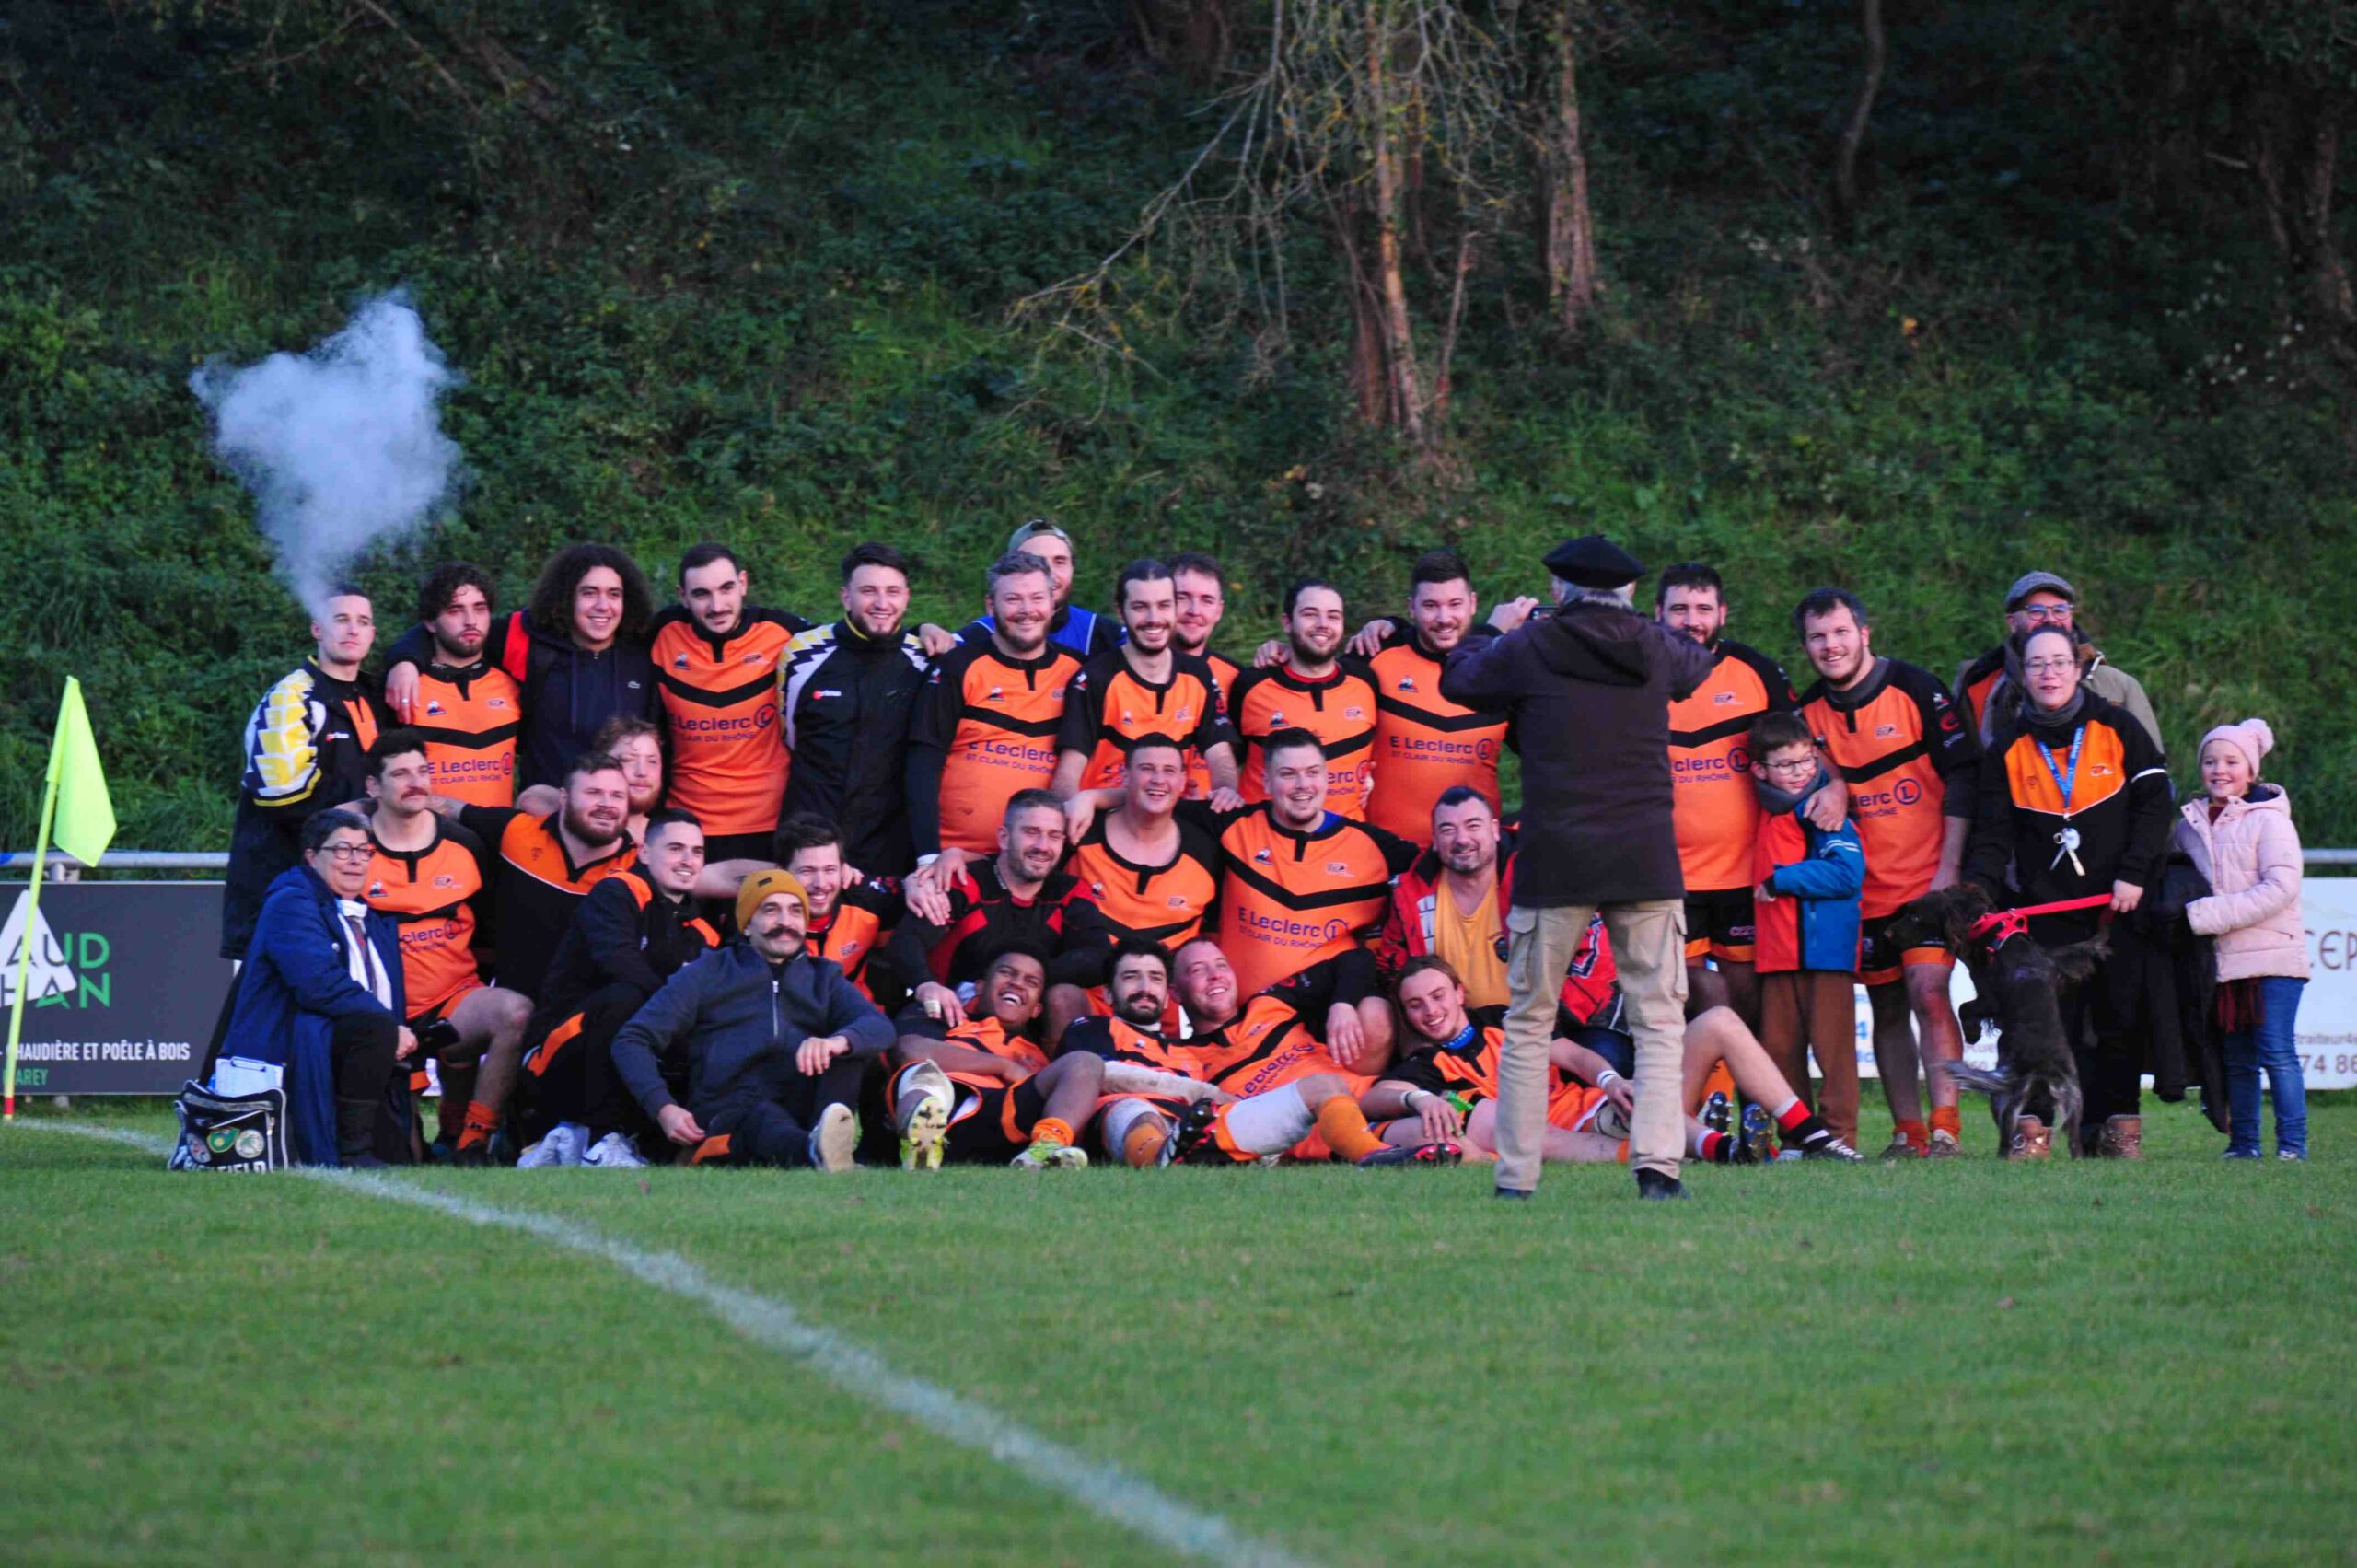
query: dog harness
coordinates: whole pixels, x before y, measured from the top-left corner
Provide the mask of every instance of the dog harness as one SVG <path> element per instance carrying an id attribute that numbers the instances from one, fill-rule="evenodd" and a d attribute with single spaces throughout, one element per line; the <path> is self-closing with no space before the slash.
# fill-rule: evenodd
<path id="1" fill-rule="evenodd" d="M 1993 935 L 1992 947 L 2024 934 L 2029 919 L 2036 916 L 2106 906 L 2111 902 L 2111 895 L 2107 893 L 2037 905 L 1993 912 L 1979 920 L 1969 931 L 1974 940 Z"/>

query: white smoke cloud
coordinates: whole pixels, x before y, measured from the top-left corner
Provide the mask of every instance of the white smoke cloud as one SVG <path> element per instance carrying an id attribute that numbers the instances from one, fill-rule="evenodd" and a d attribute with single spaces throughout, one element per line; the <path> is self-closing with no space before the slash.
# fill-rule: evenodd
<path id="1" fill-rule="evenodd" d="M 437 403 L 459 381 L 403 294 L 396 292 L 365 303 L 341 331 L 303 355 L 281 352 L 243 368 L 211 363 L 191 376 L 191 389 L 214 414 L 215 452 L 255 496 L 259 525 L 273 547 L 280 573 L 306 609 L 319 616 L 331 586 L 367 552 L 415 533 L 454 490 L 461 452 L 438 426 Z"/>

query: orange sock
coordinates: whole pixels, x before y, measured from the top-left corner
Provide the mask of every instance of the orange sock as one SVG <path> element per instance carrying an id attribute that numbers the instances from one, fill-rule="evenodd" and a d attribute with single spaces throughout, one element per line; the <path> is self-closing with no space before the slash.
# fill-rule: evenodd
<path id="1" fill-rule="evenodd" d="M 1905 1138 L 1911 1146 L 1919 1152 L 1927 1151 L 1929 1144 L 1929 1133 L 1925 1123 L 1919 1120 L 1895 1121 L 1895 1130 Z"/>
<path id="2" fill-rule="evenodd" d="M 469 1101 L 457 1146 L 463 1149 L 485 1144 L 499 1124 L 499 1112 L 479 1101 Z"/>
<path id="3" fill-rule="evenodd" d="M 1353 1098 L 1339 1094 L 1327 1100 L 1317 1111 L 1316 1125 L 1330 1150 L 1346 1160 L 1356 1161 L 1385 1147 L 1384 1141 L 1372 1132 L 1366 1119 Z"/>
<path id="4" fill-rule="evenodd" d="M 1069 1123 L 1059 1118 L 1043 1117 L 1035 1123 L 1032 1134 L 1032 1143 L 1068 1146 L 1074 1143 L 1074 1133 Z"/>
<path id="5" fill-rule="evenodd" d="M 1616 1161 L 1624 1166 L 1630 1163 L 1631 1141 L 1625 1139 L 1619 1142 L 1616 1151 Z"/>
<path id="6" fill-rule="evenodd" d="M 1960 1139 L 1959 1108 L 1956 1106 L 1933 1107 L 1931 1112 L 1929 1121 L 1931 1129 L 1935 1132 L 1945 1132 L 1953 1139 Z"/>

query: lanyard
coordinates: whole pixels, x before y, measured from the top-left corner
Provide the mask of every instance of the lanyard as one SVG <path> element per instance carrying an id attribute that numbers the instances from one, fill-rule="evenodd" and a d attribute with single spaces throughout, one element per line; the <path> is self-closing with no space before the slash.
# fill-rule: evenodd
<path id="1" fill-rule="evenodd" d="M 2053 751 L 2035 736 L 2031 738 L 2055 783 L 2060 793 L 2065 817 L 2071 814 L 2077 768 L 2086 726 L 2083 724 L 2074 730 L 2069 751 L 2069 772 L 2067 776 L 2057 767 Z"/>

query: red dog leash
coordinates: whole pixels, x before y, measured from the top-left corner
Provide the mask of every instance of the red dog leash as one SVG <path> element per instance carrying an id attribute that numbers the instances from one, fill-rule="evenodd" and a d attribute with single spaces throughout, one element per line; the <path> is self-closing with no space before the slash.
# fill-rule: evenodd
<path id="1" fill-rule="evenodd" d="M 2029 919 L 2040 915 L 2108 906 L 2111 901 L 2111 894 L 2099 894 L 2078 899 L 1995 912 L 1983 917 L 1971 928 L 1970 935 L 1974 941 L 1994 934 L 1993 946 L 2025 933 Z"/>

